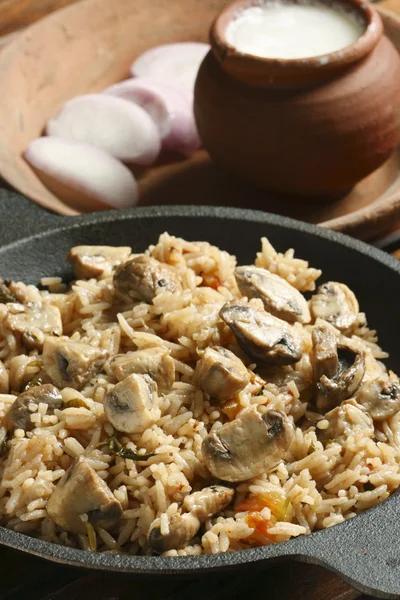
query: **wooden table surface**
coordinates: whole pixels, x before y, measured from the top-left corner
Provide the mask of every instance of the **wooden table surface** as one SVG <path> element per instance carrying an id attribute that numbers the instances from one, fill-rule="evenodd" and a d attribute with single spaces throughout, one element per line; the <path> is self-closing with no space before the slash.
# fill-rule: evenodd
<path id="1" fill-rule="evenodd" d="M 140 579 L 127 575 L 111 574 L 56 565 L 16 551 L 0 548 L 0 600 L 21 600 L 25 598 L 32 600 L 126 600 L 130 599 L 151 600 L 205 600 L 234 600 L 246 597 L 256 600 L 367 600 L 372 598 L 359 593 L 328 571 L 317 566 L 289 561 L 276 565 L 257 573 L 239 573 L 220 575 L 208 575 L 187 580 L 177 579 Z M 21 29 L 57 9 L 81 0 L 0 0 L 0 45 L 5 43 Z M 400 0 L 382 0 L 379 4 L 400 14 Z M 400 228 L 399 222 L 393 228 Z"/>

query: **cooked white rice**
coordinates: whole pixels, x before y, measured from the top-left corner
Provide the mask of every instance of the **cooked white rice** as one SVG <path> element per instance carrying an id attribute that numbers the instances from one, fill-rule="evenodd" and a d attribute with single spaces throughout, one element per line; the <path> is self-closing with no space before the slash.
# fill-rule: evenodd
<path id="1" fill-rule="evenodd" d="M 57 278 L 44 278 L 45 291 L 17 282 L 10 287 L 20 303 L 59 307 L 66 337 L 108 350 L 109 355 L 158 346 L 166 348 L 175 362 L 176 380 L 170 393 L 159 396 L 160 420 L 140 434 L 118 434 L 120 443 L 138 452 L 156 454 L 141 462 L 112 455 L 102 441 L 116 433 L 104 415 L 103 396 L 117 383 L 108 365 L 79 392 L 68 387 L 61 390 L 64 402 L 79 398 L 82 404 L 47 413 L 47 404 L 32 405 L 33 430 L 15 430 L 7 442 L 0 463 L 0 523 L 5 527 L 56 543 L 73 547 L 138 554 L 149 553 L 148 533 L 156 519 L 162 534 L 168 534 L 171 517 L 178 511 L 185 496 L 214 482 L 202 459 L 201 446 L 205 436 L 252 405 L 282 410 L 297 423 L 288 461 L 282 462 L 272 471 L 236 485 L 235 504 L 206 521 L 186 548 L 168 550 L 164 555 L 190 555 L 224 552 L 279 542 L 339 523 L 383 501 L 400 483 L 400 413 L 368 430 L 357 412 L 349 415 L 352 426 L 346 438 L 322 443 L 318 436 L 329 424 L 310 404 L 313 387 L 310 326 L 295 325 L 303 340 L 303 358 L 292 367 L 283 367 L 287 378 L 265 381 L 260 395 L 260 385 L 254 380 L 227 406 L 214 404 L 193 382 L 194 369 L 200 351 L 211 345 L 222 345 L 242 356 L 233 336 L 219 316 L 219 309 L 229 300 L 241 297 L 233 275 L 236 258 L 204 242 L 190 242 L 164 234 L 146 253 L 176 269 L 184 291 L 180 292 L 161 291 L 151 304 L 141 302 L 114 310 L 112 272 L 106 271 L 100 279 L 80 280 L 67 287 Z M 58 528 L 46 512 L 47 501 L 73 460 L 81 455 L 107 484 L 124 510 L 119 524 L 107 530 L 96 526 L 87 534 L 74 535 Z M 10 305 L 0 303 L 0 358 L 9 376 L 9 388 L 0 394 L 0 427 L 16 396 L 34 379 L 43 373 L 40 352 L 24 348 L 21 336 L 4 325 Z M 313 291 L 320 272 L 294 256 L 293 250 L 278 254 L 265 238 L 254 263 L 278 275 L 302 292 Z M 380 360 L 386 356 L 376 344 L 375 332 L 369 330 L 361 312 L 356 324 L 346 335 L 366 353 L 367 369 L 365 377 L 375 378 L 384 368 Z"/>

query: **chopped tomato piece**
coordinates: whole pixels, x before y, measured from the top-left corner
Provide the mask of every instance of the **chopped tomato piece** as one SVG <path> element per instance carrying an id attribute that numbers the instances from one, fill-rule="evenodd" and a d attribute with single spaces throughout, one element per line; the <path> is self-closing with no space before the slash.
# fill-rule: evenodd
<path id="1" fill-rule="evenodd" d="M 260 512 L 266 505 L 259 496 L 250 496 L 245 499 L 235 508 L 236 512 L 255 511 Z"/>
<path id="2" fill-rule="evenodd" d="M 260 495 L 266 506 L 270 508 L 272 514 L 276 517 L 277 521 L 290 521 L 292 517 L 292 506 L 289 499 L 284 495 L 282 495 L 277 492 L 265 492 Z"/>
<path id="3" fill-rule="evenodd" d="M 291 521 L 293 509 L 289 499 L 284 495 L 277 492 L 264 492 L 256 495 L 251 495 L 240 503 L 236 508 L 236 512 L 253 511 L 261 512 L 263 508 L 268 507 L 276 521 Z"/>
<path id="4" fill-rule="evenodd" d="M 268 537 L 268 530 L 272 525 L 271 521 L 264 518 L 257 512 L 249 512 L 247 516 L 245 517 L 245 521 L 249 527 L 251 527 L 264 536 Z"/>
<path id="5" fill-rule="evenodd" d="M 268 533 L 268 529 L 273 526 L 273 521 L 263 518 L 259 513 L 255 512 L 251 512 L 245 517 L 245 521 L 249 527 L 253 528 L 255 531 L 249 539 L 250 543 L 260 542 L 262 544 L 268 543 L 276 540 L 275 536 Z"/>
<path id="6" fill-rule="evenodd" d="M 215 290 L 217 290 L 221 285 L 221 281 L 215 276 L 207 274 L 203 275 L 203 281 L 204 285 L 210 287 Z"/>
<path id="7" fill-rule="evenodd" d="M 228 417 L 230 421 L 231 420 L 235 419 L 238 413 L 241 409 L 242 408 L 238 401 L 235 399 L 231 399 L 224 404 L 221 410 Z"/>

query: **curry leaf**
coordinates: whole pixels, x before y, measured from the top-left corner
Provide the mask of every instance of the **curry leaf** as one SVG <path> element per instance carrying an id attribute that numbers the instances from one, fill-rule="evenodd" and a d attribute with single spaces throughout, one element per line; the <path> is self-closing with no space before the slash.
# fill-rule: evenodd
<path id="1" fill-rule="evenodd" d="M 137 461 L 141 461 L 139 460 L 145 461 L 155 455 L 155 451 L 148 454 L 143 455 L 139 454 L 128 448 L 124 448 L 119 452 L 119 456 L 123 458 L 132 460 Z"/>
<path id="2" fill-rule="evenodd" d="M 115 436 L 112 436 L 103 442 L 107 444 L 110 452 L 115 456 L 119 456 L 123 458 L 132 460 L 137 461 L 145 461 L 155 455 L 155 452 L 147 454 L 141 455 L 130 449 L 123 446 Z"/>
<path id="3" fill-rule="evenodd" d="M 43 382 L 41 377 L 36 377 L 27 383 L 24 389 L 24 391 L 27 391 L 34 387 L 42 385 Z"/>

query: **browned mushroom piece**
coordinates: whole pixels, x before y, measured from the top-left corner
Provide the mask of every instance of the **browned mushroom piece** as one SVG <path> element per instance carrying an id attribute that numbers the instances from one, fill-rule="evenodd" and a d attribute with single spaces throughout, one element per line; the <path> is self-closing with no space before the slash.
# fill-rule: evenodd
<path id="1" fill-rule="evenodd" d="M 41 403 L 47 404 L 47 414 L 53 414 L 55 409 L 61 409 L 63 405 L 62 397 L 58 389 L 54 386 L 50 384 L 45 384 L 33 387 L 19 395 L 13 403 L 5 416 L 4 422 L 9 429 L 22 429 L 26 431 L 34 428 L 35 426 L 31 419 L 32 412 L 29 409 L 29 405 L 33 404 L 38 405 Z"/>
<path id="2" fill-rule="evenodd" d="M 78 457 L 57 484 L 47 503 L 47 512 L 49 516 L 60 528 L 73 533 L 87 533 L 83 517 L 93 524 L 97 524 L 106 529 L 118 522 L 122 514 L 122 508 L 120 502 L 115 498 L 110 489 L 83 457 Z"/>
<path id="3" fill-rule="evenodd" d="M 243 389 L 246 387 L 250 380 L 250 375 L 247 369 L 241 360 L 232 352 L 220 346 L 206 348 L 203 355 L 197 363 L 195 373 L 195 380 L 199 385 L 202 390 L 217 400 L 224 401 L 231 399 Z"/>
<path id="4" fill-rule="evenodd" d="M 317 385 L 319 393 L 317 403 L 318 408 L 325 409 L 334 406 L 347 399 L 353 396 L 359 387 L 363 378 L 365 371 L 365 361 L 364 354 L 343 345 L 338 346 L 338 359 L 339 367 L 335 376 L 330 378 L 325 375 L 322 375 Z"/>
<path id="5" fill-rule="evenodd" d="M 338 370 L 338 354 L 337 350 L 338 338 L 333 329 L 328 325 L 319 325 L 313 327 L 312 334 L 314 373 L 315 381 L 318 381 L 324 375 L 328 377 L 334 377 Z"/>
<path id="6" fill-rule="evenodd" d="M 129 303 L 140 300 L 151 303 L 156 295 L 161 290 L 174 292 L 182 289 L 178 276 L 174 270 L 168 265 L 164 264 L 153 258 L 146 255 L 140 255 L 116 268 L 113 281 L 117 299 L 125 303 Z"/>
<path id="7" fill-rule="evenodd" d="M 355 397 L 356 401 L 367 411 L 374 421 L 383 421 L 395 415 L 400 409 L 400 384 L 398 378 L 392 373 L 384 373 L 375 379 L 364 383 L 359 389 Z"/>
<path id="8" fill-rule="evenodd" d="M 364 353 L 352 347 L 347 341 L 338 339 L 329 325 L 315 325 L 312 332 L 314 364 L 314 373 L 316 389 L 316 405 L 318 409 L 328 410 L 354 395 L 357 391 L 365 374 L 365 357 Z"/>
<path id="9" fill-rule="evenodd" d="M 310 308 L 311 316 L 315 319 L 320 318 L 330 323 L 338 329 L 342 331 L 349 329 L 355 322 L 359 313 L 359 307 L 358 302 L 353 292 L 344 284 L 336 282 L 328 282 L 323 284 L 317 289 L 317 293 L 312 296 L 310 300 Z"/>
<path id="10" fill-rule="evenodd" d="M 219 512 L 232 502 L 234 494 L 234 489 L 219 485 L 215 485 L 204 488 L 185 497 L 183 502 L 183 506 L 185 510 L 195 515 L 202 521 L 211 516 Z"/>
<path id="11" fill-rule="evenodd" d="M 3 280 L 0 280 L 0 304 L 16 303 L 18 301 L 15 295 L 12 290 L 10 290 L 9 286 L 11 282 L 7 282 Z"/>
<path id="12" fill-rule="evenodd" d="M 292 423 L 285 414 L 279 411 L 271 410 L 261 415 L 253 406 L 242 412 L 240 416 L 205 437 L 202 444 L 202 453 L 205 464 L 212 475 L 222 480 L 231 482 L 244 481 L 262 473 L 270 471 L 277 466 L 284 457 L 293 439 L 294 429 Z"/>
<path id="13" fill-rule="evenodd" d="M 159 526 L 155 526 L 150 529 L 148 536 L 150 547 L 156 552 L 160 554 L 171 549 L 181 549 L 188 545 L 191 540 L 199 530 L 201 523 L 213 515 L 221 511 L 231 503 L 234 495 L 234 490 L 225 486 L 215 485 L 189 495 L 185 497 L 181 511 L 173 515 L 170 521 L 168 534 L 162 534 Z"/>
<path id="14" fill-rule="evenodd" d="M 44 370 L 51 380 L 58 388 L 71 387 L 79 390 L 95 375 L 100 371 L 108 357 L 107 351 L 97 348 L 85 343 L 73 341 L 66 338 L 57 338 L 48 336 L 45 340 L 42 357 Z"/>
<path id="15" fill-rule="evenodd" d="M 264 304 L 265 310 L 274 316 L 289 322 L 309 323 L 311 319 L 307 301 L 300 292 L 284 279 L 272 273 L 265 269 L 253 266 L 242 266 L 235 269 L 235 276 L 239 289 L 243 296 L 250 298 L 260 298 Z"/>
<path id="16" fill-rule="evenodd" d="M 196 516 L 189 513 L 180 514 L 176 512 L 170 519 L 168 534 L 162 534 L 159 526 L 155 526 L 149 531 L 148 538 L 151 549 L 155 552 L 159 554 L 171 549 L 181 549 L 188 545 L 190 541 L 200 528 L 201 522 Z"/>
<path id="17" fill-rule="evenodd" d="M 357 433 L 361 433 L 363 437 L 372 437 L 374 430 L 373 422 L 371 418 L 354 399 L 349 399 L 325 414 L 324 417 L 329 423 L 327 428 L 323 429 L 317 428 L 318 439 L 325 440 L 342 441 L 350 435 Z"/>
<path id="18" fill-rule="evenodd" d="M 262 310 L 258 310 L 251 306 L 235 302 L 224 304 L 220 311 L 220 316 L 226 324 L 230 327 L 243 351 L 256 360 L 270 364 L 281 365 L 292 364 L 299 361 L 302 355 L 302 340 L 292 326 Z"/>
<path id="19" fill-rule="evenodd" d="M 8 371 L 5 366 L 3 362 L 0 359 L 0 393 L 3 394 L 7 394 L 9 390 L 9 376 Z"/>
<path id="20" fill-rule="evenodd" d="M 158 347 L 148 348 L 124 354 L 117 355 L 111 360 L 110 365 L 111 371 L 120 382 L 133 373 L 140 374 L 147 374 L 156 382 L 158 389 L 161 393 L 168 393 L 170 390 L 175 380 L 175 363 L 167 349 Z"/>
<path id="21" fill-rule="evenodd" d="M 95 246 L 87 246 L 83 245 L 74 247 L 70 250 L 67 256 L 67 261 L 72 264 L 74 274 L 77 279 L 82 279 L 99 278 L 105 273 L 109 273 L 116 266 L 127 261 L 131 253 L 131 247 Z"/>
<path id="22" fill-rule="evenodd" d="M 14 333 L 21 335 L 22 342 L 30 349 L 42 349 L 46 335 L 51 335 L 58 336 L 62 334 L 62 323 L 60 311 L 57 307 L 51 305 L 45 306 L 38 304 L 25 305 L 17 304 L 8 306 L 8 313 L 4 321 L 4 325 Z"/>
<path id="23" fill-rule="evenodd" d="M 110 423 L 119 431 L 126 433 L 140 433 L 156 422 L 160 415 L 157 396 L 157 385 L 148 375 L 132 374 L 116 385 L 105 395 L 104 402 L 104 408 L 106 416 Z"/>

